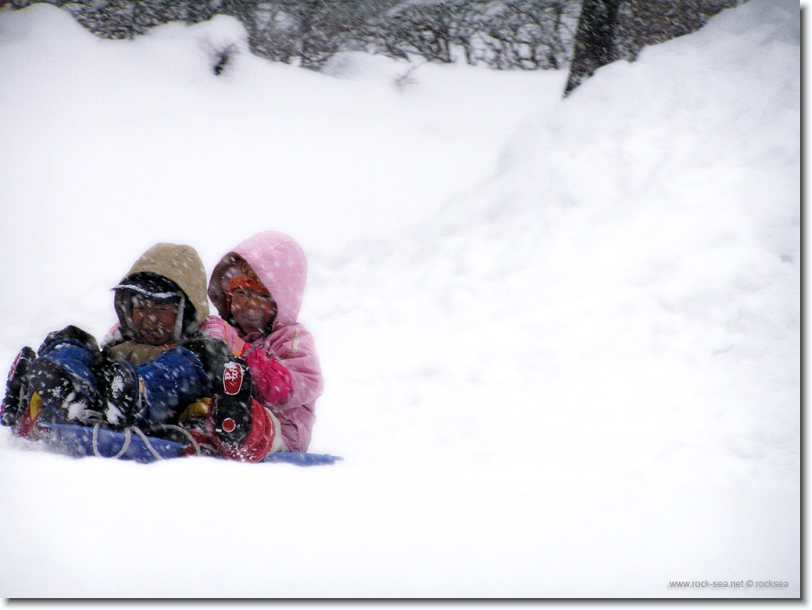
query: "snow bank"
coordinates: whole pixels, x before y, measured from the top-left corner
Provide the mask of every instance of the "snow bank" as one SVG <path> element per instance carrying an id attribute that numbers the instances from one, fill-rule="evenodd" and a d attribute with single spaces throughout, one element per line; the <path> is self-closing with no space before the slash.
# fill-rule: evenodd
<path id="1" fill-rule="evenodd" d="M 342 384 L 362 370 L 363 381 L 389 377 L 383 394 L 370 401 L 383 420 L 404 412 L 429 447 L 439 448 L 435 436 L 475 436 L 442 451 L 459 460 L 490 453 L 509 463 L 543 453 L 561 457 L 560 446 L 548 447 L 545 431 L 575 420 L 568 443 L 583 444 L 583 450 L 565 460 L 549 460 L 559 468 L 585 460 L 584 468 L 618 471 L 617 461 L 594 458 L 612 447 L 626 464 L 619 471 L 642 470 L 657 481 L 667 473 L 694 478 L 688 456 L 698 452 L 720 477 L 749 477 L 752 468 L 771 476 L 797 477 L 799 442 L 799 102 L 797 17 L 790 3 L 774 6 L 756 2 L 720 16 L 701 32 L 646 51 L 637 63 L 611 65 L 552 111 L 533 115 L 504 148 L 498 176 L 459 196 L 433 227 L 423 227 L 395 244 L 362 245 L 316 278 L 333 292 L 310 304 L 328 323 L 318 332 L 343 344 L 365 346 L 343 357 Z M 399 345 L 396 365 L 384 357 L 369 363 L 366 354 L 389 351 Z M 638 450 L 652 443 L 644 461 L 624 447 L 630 433 Z M 681 441 L 687 445 L 662 457 L 662 448 Z M 392 440 L 379 440 L 383 454 Z"/>
<path id="2" fill-rule="evenodd" d="M 267 63 L 249 56 L 234 21 L 223 19 L 193 27 L 168 25 L 135 42 L 97 41 L 52 6 L 0 13 L 0 139 L 0 197 L 5 213 L 0 242 L 2 284 L 0 362 L 61 324 L 77 323 L 99 334 L 113 321 L 109 289 L 143 249 L 162 238 L 194 244 L 208 266 L 255 227 L 286 230 L 301 239 L 311 257 L 311 279 L 301 318 L 317 340 L 327 382 L 311 449 L 345 456 L 346 461 L 331 468 L 259 467 L 201 459 L 144 466 L 50 456 L 0 430 L 0 593 L 6 596 L 515 597 L 797 597 L 800 593 L 800 253 L 799 24 L 797 3 L 753 0 L 716 17 L 702 31 L 644 51 L 637 62 L 608 65 L 562 102 L 565 74 L 507 74 L 454 66 L 414 65 L 352 54 L 337 58 L 325 75 Z M 783 588 L 674 588 L 670 580 L 747 581 L 786 581 Z M 232 70 L 214 78 L 207 50 L 231 40 L 240 47 Z"/>

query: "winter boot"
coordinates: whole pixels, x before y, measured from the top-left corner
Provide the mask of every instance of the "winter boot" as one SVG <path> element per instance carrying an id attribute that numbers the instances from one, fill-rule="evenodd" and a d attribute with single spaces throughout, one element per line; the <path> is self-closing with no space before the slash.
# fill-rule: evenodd
<path id="1" fill-rule="evenodd" d="M 26 346 L 18 354 L 8 374 L 5 396 L 0 407 L 0 423 L 5 426 L 13 426 L 22 414 L 26 405 L 24 404 L 28 386 L 26 377 L 29 367 L 36 357 L 36 352 L 31 348 Z"/>
<path id="2" fill-rule="evenodd" d="M 53 348 L 55 344 L 66 342 L 70 342 L 80 346 L 83 346 L 97 357 L 100 352 L 98 344 L 93 336 L 74 325 L 70 325 L 59 331 L 54 331 L 48 334 L 38 350 L 38 355 L 43 356 L 47 350 Z"/>
<path id="3" fill-rule="evenodd" d="M 225 364 L 222 373 L 215 382 L 214 395 L 211 405 L 210 415 L 214 430 L 220 442 L 228 447 L 235 447 L 241 444 L 248 436 L 251 425 L 251 415 L 252 383 L 250 370 L 243 360 L 232 357 Z"/>
<path id="4" fill-rule="evenodd" d="M 151 362 L 140 365 L 136 369 L 143 395 L 143 406 L 134 420 L 137 425 L 143 423 L 147 425 L 166 423 L 175 420 L 182 410 L 188 405 L 211 393 L 211 385 L 207 374 L 199 358 L 189 350 L 183 347 L 177 346 L 162 354 Z"/>
<path id="5" fill-rule="evenodd" d="M 98 367 L 97 378 L 99 385 L 99 407 L 104 419 L 111 427 L 120 429 L 131 425 L 144 416 L 145 405 L 144 392 L 135 368 L 129 362 L 119 361 L 106 361 Z"/>
<path id="6" fill-rule="evenodd" d="M 39 350 L 39 355 L 29 367 L 27 378 L 31 390 L 37 392 L 42 399 L 47 419 L 59 422 L 77 421 L 81 423 L 88 423 L 99 416 L 95 410 L 97 397 L 97 387 L 94 368 L 99 356 L 98 346 L 91 336 L 75 327 L 70 326 L 49 335 Z"/>

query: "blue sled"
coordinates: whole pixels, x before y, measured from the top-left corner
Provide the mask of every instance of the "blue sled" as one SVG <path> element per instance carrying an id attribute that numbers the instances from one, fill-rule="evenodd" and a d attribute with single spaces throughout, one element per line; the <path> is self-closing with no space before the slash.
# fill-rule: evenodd
<path id="1" fill-rule="evenodd" d="M 144 435 L 141 431 L 135 428 L 121 432 L 98 427 L 89 427 L 77 425 L 48 423 L 38 423 L 41 441 L 56 452 L 74 457 L 97 456 L 112 459 L 132 460 L 141 463 L 149 463 L 160 460 L 184 457 L 182 453 L 188 449 L 188 445 Z M 322 454 L 279 452 L 265 458 L 262 462 L 289 463 L 301 466 L 330 465 L 343 458 Z"/>

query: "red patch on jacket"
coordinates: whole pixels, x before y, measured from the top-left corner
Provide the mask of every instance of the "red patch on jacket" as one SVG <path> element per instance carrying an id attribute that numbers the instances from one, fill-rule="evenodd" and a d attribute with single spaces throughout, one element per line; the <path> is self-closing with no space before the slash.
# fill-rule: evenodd
<path id="1" fill-rule="evenodd" d="M 223 375 L 223 383 L 226 394 L 230 395 L 234 395 L 238 394 L 242 386 L 243 380 L 243 369 L 237 362 L 230 362 L 225 365 L 225 369 Z"/>

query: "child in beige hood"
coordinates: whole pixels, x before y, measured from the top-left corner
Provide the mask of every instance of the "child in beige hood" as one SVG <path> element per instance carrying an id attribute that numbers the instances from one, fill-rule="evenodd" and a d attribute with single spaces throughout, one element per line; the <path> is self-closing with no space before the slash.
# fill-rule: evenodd
<path id="1" fill-rule="evenodd" d="M 178 414 L 190 404 L 212 393 L 212 381 L 229 351 L 223 343 L 201 335 L 197 329 L 209 316 L 205 269 L 196 251 L 191 246 L 160 243 L 145 252 L 115 288 L 114 304 L 119 322 L 104 340 L 101 349 L 91 335 L 73 325 L 49 334 L 36 353 L 28 346 L 20 352 L 9 374 L 1 417 L 2 425 L 14 426 L 15 434 L 37 438 L 37 422 L 99 424 L 115 428 L 135 425 L 147 427 L 174 422 Z"/>

